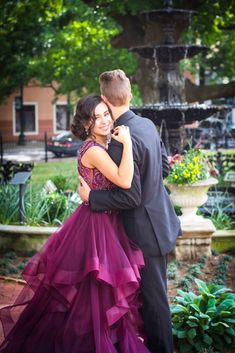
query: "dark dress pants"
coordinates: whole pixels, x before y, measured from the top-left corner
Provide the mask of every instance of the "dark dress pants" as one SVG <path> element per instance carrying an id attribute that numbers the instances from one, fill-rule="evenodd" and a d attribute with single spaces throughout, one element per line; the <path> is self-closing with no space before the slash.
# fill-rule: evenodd
<path id="1" fill-rule="evenodd" d="M 173 353 L 173 342 L 171 320 L 170 312 L 167 295 L 167 282 L 166 278 L 167 262 L 167 256 L 154 256 L 145 258 L 145 266 L 141 271 L 141 290 L 143 298 L 143 305 L 141 311 L 142 317 L 144 321 L 146 336 L 147 334 L 147 346 L 151 353 Z"/>

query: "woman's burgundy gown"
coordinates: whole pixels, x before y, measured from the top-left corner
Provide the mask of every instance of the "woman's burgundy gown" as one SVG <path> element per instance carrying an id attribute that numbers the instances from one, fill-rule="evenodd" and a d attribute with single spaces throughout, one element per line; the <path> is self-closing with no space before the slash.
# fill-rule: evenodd
<path id="1" fill-rule="evenodd" d="M 0 353 L 150 353 L 138 337 L 141 322 L 138 312 L 139 279 L 140 280 L 139 270 L 144 264 L 142 253 L 128 240 L 117 212 L 111 211 L 95 213 L 90 210 L 89 206 L 83 203 L 65 222 L 61 228 L 51 236 L 39 252 L 28 263 L 22 274 L 26 283 L 13 305 L 5 307 L 0 310 L 0 318 L 5 338 L 0 347 Z M 87 141 L 82 146 L 78 163 L 79 172 L 93 189 L 109 189 L 114 186 L 97 170 L 84 167 L 81 162 L 81 158 L 86 150 L 90 147 L 98 144 L 93 141 Z"/>

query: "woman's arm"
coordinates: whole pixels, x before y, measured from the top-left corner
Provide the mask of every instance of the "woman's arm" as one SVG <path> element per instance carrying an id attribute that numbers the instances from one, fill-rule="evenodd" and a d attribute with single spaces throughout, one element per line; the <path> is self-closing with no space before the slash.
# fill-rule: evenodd
<path id="1" fill-rule="evenodd" d="M 82 163 L 87 167 L 92 168 L 96 168 L 108 179 L 116 185 L 122 188 L 127 189 L 131 188 L 131 184 L 133 177 L 134 167 L 132 147 L 132 144 L 130 136 L 129 131 L 126 127 L 120 127 L 120 126 L 116 128 L 112 137 L 119 142 L 123 144 L 123 148 L 121 162 L 119 167 L 116 165 L 105 150 L 98 146 L 94 146 L 88 149 L 85 153 L 82 158 Z"/>

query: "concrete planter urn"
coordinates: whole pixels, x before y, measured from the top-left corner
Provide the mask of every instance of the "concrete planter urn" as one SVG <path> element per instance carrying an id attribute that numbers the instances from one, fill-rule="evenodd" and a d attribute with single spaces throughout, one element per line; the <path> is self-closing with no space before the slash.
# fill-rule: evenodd
<path id="1" fill-rule="evenodd" d="M 190 185 L 179 185 L 166 183 L 166 185 L 170 191 L 170 197 L 174 205 L 181 207 L 182 214 L 183 215 L 179 217 L 181 222 L 182 227 L 187 226 L 185 227 L 192 226 L 197 226 L 208 223 L 209 220 L 202 217 L 203 216 L 196 215 L 197 209 L 201 206 L 207 201 L 208 197 L 207 192 L 210 187 L 217 184 L 218 180 L 210 176 L 209 178 L 202 180 L 196 182 Z"/>
<path id="2" fill-rule="evenodd" d="M 218 183 L 217 179 L 210 177 L 209 178 L 196 182 L 190 185 L 175 185 L 166 183 L 166 185 L 169 189 L 171 193 L 170 196 L 174 205 L 181 207 L 182 214 L 179 218 L 181 222 L 182 236 L 178 237 L 174 251 L 176 258 L 180 260 L 189 260 L 193 259 L 195 260 L 203 256 L 209 258 L 211 255 L 211 240 L 212 234 L 216 231 L 212 221 L 196 214 L 198 207 L 202 206 L 206 202 L 208 197 L 207 192 L 210 187 Z"/>

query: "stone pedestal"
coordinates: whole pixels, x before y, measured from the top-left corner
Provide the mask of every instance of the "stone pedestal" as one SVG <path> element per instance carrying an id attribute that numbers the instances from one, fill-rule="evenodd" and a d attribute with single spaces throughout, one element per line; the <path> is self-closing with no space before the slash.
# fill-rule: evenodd
<path id="1" fill-rule="evenodd" d="M 197 259 L 198 258 L 204 256 L 208 258 L 211 256 L 211 239 L 212 235 L 215 231 L 215 227 L 211 221 L 207 219 L 204 219 L 204 223 L 202 220 L 199 224 L 193 224 L 186 226 L 182 226 L 182 236 L 178 237 L 175 248 L 175 255 L 176 259 L 183 260 Z"/>

